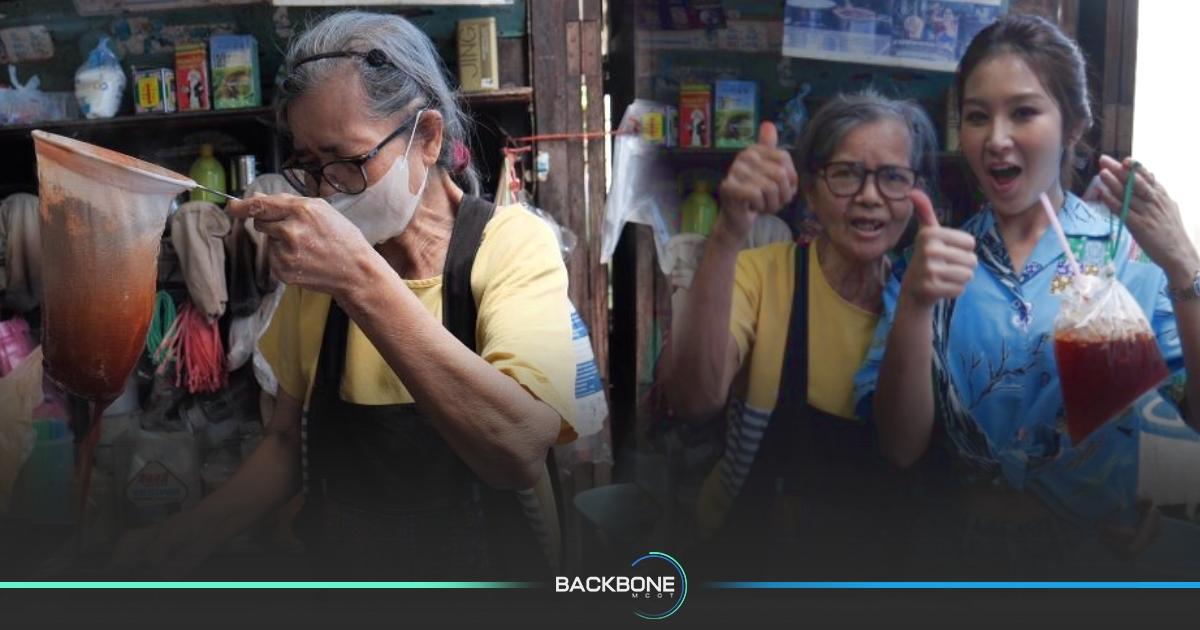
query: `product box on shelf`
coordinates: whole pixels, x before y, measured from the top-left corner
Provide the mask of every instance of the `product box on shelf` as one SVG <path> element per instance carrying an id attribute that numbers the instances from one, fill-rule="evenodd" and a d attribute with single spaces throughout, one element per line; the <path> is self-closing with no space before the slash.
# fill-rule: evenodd
<path id="1" fill-rule="evenodd" d="M 176 95 L 179 111 L 207 110 L 211 108 L 207 56 L 207 45 L 202 42 L 178 44 L 175 50 L 175 67 Z"/>
<path id="2" fill-rule="evenodd" d="M 459 20 L 457 26 L 457 45 L 460 87 L 463 92 L 476 92 L 498 90 L 500 86 L 498 63 L 498 47 L 495 17 Z"/>
<path id="3" fill-rule="evenodd" d="M 135 68 L 133 69 L 134 101 L 136 113 L 167 113 L 176 111 L 175 72 L 169 68 Z"/>
<path id="4" fill-rule="evenodd" d="M 757 107 L 757 84 L 752 81 L 744 81 L 722 80 L 715 83 L 714 145 L 719 148 L 741 148 L 752 145 L 756 139 Z"/>
<path id="5" fill-rule="evenodd" d="M 679 146 L 683 148 L 702 148 L 711 147 L 712 90 L 708 84 L 688 83 L 681 86 L 679 112 Z"/>
<path id="6" fill-rule="evenodd" d="M 211 38 L 209 43 L 212 74 L 213 107 L 219 110 L 261 106 L 262 100 L 257 40 L 252 36 L 246 35 L 218 35 Z"/>

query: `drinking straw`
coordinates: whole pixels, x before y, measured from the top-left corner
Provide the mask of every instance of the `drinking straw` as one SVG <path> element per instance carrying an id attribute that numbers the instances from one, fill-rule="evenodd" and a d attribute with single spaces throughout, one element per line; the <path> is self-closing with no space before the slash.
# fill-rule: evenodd
<path id="1" fill-rule="evenodd" d="M 1118 219 L 1117 236 L 1110 244 L 1108 257 L 1110 261 L 1115 260 L 1117 248 L 1121 237 L 1132 199 L 1137 170 L 1140 170 L 1141 164 L 1135 161 L 1131 163 L 1125 186 L 1122 208 Z M 1112 230 L 1112 222 L 1115 218 L 1110 216 L 1110 234 Z"/>
<path id="2" fill-rule="evenodd" d="M 1055 211 L 1049 199 L 1045 193 L 1041 193 L 1040 198 L 1043 208 L 1047 215 L 1056 234 L 1072 272 L 1072 276 L 1078 276 L 1082 273 L 1071 249 L 1067 238 Z"/>

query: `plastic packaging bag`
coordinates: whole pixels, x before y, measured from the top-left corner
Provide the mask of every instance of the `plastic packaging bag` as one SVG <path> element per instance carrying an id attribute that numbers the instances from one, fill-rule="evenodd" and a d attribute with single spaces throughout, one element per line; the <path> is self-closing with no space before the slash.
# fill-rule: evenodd
<path id="1" fill-rule="evenodd" d="M 43 399 L 42 382 L 43 369 L 41 349 L 39 348 L 16 366 L 10 374 L 0 379 L 0 514 L 8 513 L 11 492 L 21 469 L 33 450 L 36 436 L 32 425 L 34 409 Z"/>
<path id="2" fill-rule="evenodd" d="M 543 220 L 551 229 L 554 233 L 557 241 L 559 244 L 560 252 L 564 260 L 569 260 L 578 240 L 574 232 L 559 223 L 548 213 L 540 208 L 533 206 L 522 192 L 518 197 L 518 199 L 526 209 Z"/>
<path id="3" fill-rule="evenodd" d="M 775 122 L 776 126 L 779 131 L 779 142 L 785 146 L 797 146 L 802 136 L 804 128 L 810 118 L 804 100 L 812 91 L 811 85 L 807 82 L 802 84 L 799 90 L 784 106 L 779 113 Z"/>
<path id="4" fill-rule="evenodd" d="M 0 321 L 0 377 L 7 376 L 31 353 L 37 345 L 32 337 L 28 323 L 22 317 L 15 317 L 8 320 Z"/>
<path id="5" fill-rule="evenodd" d="M 1073 443 L 1079 444 L 1099 427 L 1128 407 L 1146 392 L 1154 388 L 1168 376 L 1168 371 L 1149 323 L 1137 303 L 1116 277 L 1110 265 L 1098 276 L 1078 275 L 1065 292 L 1055 323 L 1055 353 L 1066 411 L 1068 431 Z"/>
<path id="6" fill-rule="evenodd" d="M 62 102 L 39 89 L 40 79 L 35 75 L 23 84 L 19 81 L 15 65 L 8 65 L 8 75 L 12 88 L 0 88 L 0 124 L 11 125 L 29 124 L 49 120 L 61 120 L 67 115 Z"/>
<path id="7" fill-rule="evenodd" d="M 162 521 L 171 514 L 194 507 L 202 495 L 201 463 L 195 437 L 187 431 L 168 432 L 149 430 L 135 426 L 121 436 L 115 443 L 116 483 L 119 490 L 119 516 L 125 528 L 143 526 Z"/>
<path id="8" fill-rule="evenodd" d="M 659 183 L 673 181 L 663 170 L 663 160 L 659 160 L 657 145 L 646 140 L 637 131 L 643 113 L 660 106 L 654 102 L 638 99 L 625 110 L 619 129 L 623 132 L 615 137 L 613 148 L 613 168 L 610 192 L 605 205 L 601 239 L 601 264 L 608 264 L 611 260 L 625 223 L 634 222 L 650 226 L 653 232 L 660 268 L 664 274 L 669 274 L 667 245 L 674 233 L 664 217 L 658 194 L 661 190 Z"/>
<path id="9" fill-rule="evenodd" d="M 79 104 L 79 108 L 84 117 L 90 119 L 113 117 L 118 111 L 126 81 L 124 72 L 116 55 L 108 47 L 109 38 L 103 36 L 77 71 L 75 77 L 75 94 Z"/>
<path id="10" fill-rule="evenodd" d="M 596 363 L 589 332 L 586 324 L 572 303 L 567 301 L 572 325 L 572 340 L 576 362 L 575 402 L 577 411 L 575 428 L 579 439 L 597 434 L 602 430 L 609 410 L 604 388 L 600 379 L 599 367 Z M 495 199 L 498 206 L 520 203 L 530 212 L 544 221 L 554 233 L 564 260 L 569 258 L 577 243 L 577 238 L 573 232 L 559 223 L 547 212 L 534 206 L 529 202 L 515 170 L 515 160 L 513 154 L 506 154 L 503 166 L 504 177 L 498 186 Z"/>

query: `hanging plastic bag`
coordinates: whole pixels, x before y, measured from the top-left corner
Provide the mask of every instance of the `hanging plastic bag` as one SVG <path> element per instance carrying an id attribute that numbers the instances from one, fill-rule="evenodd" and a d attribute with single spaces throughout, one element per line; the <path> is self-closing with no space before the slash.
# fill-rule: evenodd
<path id="1" fill-rule="evenodd" d="M 116 55 L 108 48 L 109 37 L 102 37 L 97 45 L 77 71 L 75 77 L 75 93 L 82 115 L 87 119 L 108 118 L 115 116 L 119 108 L 126 80 L 124 72 Z"/>
<path id="2" fill-rule="evenodd" d="M 1136 302 L 1125 287 L 1116 279 L 1112 268 L 1108 266 L 1100 277 L 1078 276 L 1065 293 L 1055 323 L 1055 353 L 1066 411 L 1068 431 L 1073 442 L 1078 444 L 1106 421 L 1117 416 L 1143 394 L 1163 381 L 1169 374 L 1150 325 Z"/>
<path id="3" fill-rule="evenodd" d="M 22 84 L 18 79 L 16 66 L 8 65 L 8 75 L 12 88 L 0 88 L 0 124 L 13 125 L 30 124 L 46 120 L 59 120 L 65 118 L 65 112 L 61 102 L 40 90 L 40 78 L 35 75 Z"/>
<path id="4" fill-rule="evenodd" d="M 37 345 L 32 337 L 28 323 L 21 317 L 14 318 L 0 322 L 0 377 L 7 376 L 31 353 Z"/>
<path id="5" fill-rule="evenodd" d="M 781 109 L 775 122 L 776 126 L 779 131 L 779 141 L 784 146 L 797 146 L 803 134 L 804 128 L 810 117 L 804 101 L 812 91 L 812 85 L 806 82 L 802 84 L 796 93 Z"/>
<path id="6" fill-rule="evenodd" d="M 35 444 L 35 431 L 32 425 L 34 408 L 43 400 L 42 381 L 43 372 L 41 348 L 37 348 L 14 368 L 10 374 L 0 379 L 0 515 L 6 514 L 9 509 L 10 494 L 22 467 L 32 452 Z"/>
<path id="7" fill-rule="evenodd" d="M 567 301 L 572 324 L 572 340 L 576 362 L 576 380 L 575 384 L 576 420 L 575 430 L 580 439 L 599 433 L 603 428 L 605 419 L 608 415 L 608 406 L 600 376 L 587 326 L 573 304 Z M 502 173 L 504 174 L 498 186 L 495 199 L 498 206 L 519 203 L 549 226 L 556 236 L 564 260 L 570 256 L 577 240 L 573 232 L 560 224 L 547 212 L 530 204 L 517 176 L 515 154 L 506 150 Z"/>
<path id="8" fill-rule="evenodd" d="M 664 161 L 659 159 L 658 145 L 647 141 L 637 132 L 643 112 L 662 107 L 654 102 L 638 99 L 626 109 L 613 145 L 613 170 L 610 191 L 605 205 L 601 239 L 601 264 L 608 264 L 611 260 L 622 231 L 627 222 L 639 223 L 652 227 L 660 268 L 664 274 L 669 274 L 667 245 L 673 235 L 673 231 L 663 212 L 664 203 L 659 199 L 659 194 L 675 194 L 673 190 L 663 188 L 661 183 L 674 181 L 665 171 Z"/>

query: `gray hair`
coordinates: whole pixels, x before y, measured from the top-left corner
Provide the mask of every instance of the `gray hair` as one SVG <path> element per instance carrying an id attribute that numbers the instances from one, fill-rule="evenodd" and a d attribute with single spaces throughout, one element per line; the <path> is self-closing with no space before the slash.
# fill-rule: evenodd
<path id="1" fill-rule="evenodd" d="M 391 64 L 373 65 L 361 60 L 350 60 L 359 73 L 369 110 L 375 117 L 384 118 L 400 113 L 410 115 L 423 108 L 438 111 L 443 119 L 443 140 L 437 166 L 451 173 L 456 182 L 470 194 L 478 195 L 480 191 L 479 175 L 469 161 L 456 163 L 456 144 L 468 145 L 469 121 L 447 79 L 446 67 L 428 36 L 406 19 L 395 15 L 354 11 L 332 14 L 311 25 L 290 43 L 284 62 L 287 74 L 278 92 L 276 108 L 280 123 L 286 127 L 286 109 L 290 101 L 326 80 L 335 72 L 345 72 L 347 59 L 343 58 L 318 60 L 295 66 L 296 62 L 318 54 L 350 51 L 362 53 L 380 50 Z"/>
<path id="2" fill-rule="evenodd" d="M 820 108 L 809 122 L 798 146 L 795 156 L 802 184 L 806 189 L 812 185 L 817 171 L 829 161 L 847 135 L 861 125 L 884 120 L 894 120 L 904 125 L 910 136 L 910 165 L 923 181 L 926 188 L 937 188 L 937 142 L 933 124 L 922 108 L 912 101 L 887 98 L 870 89 L 852 94 L 839 94 Z"/>

